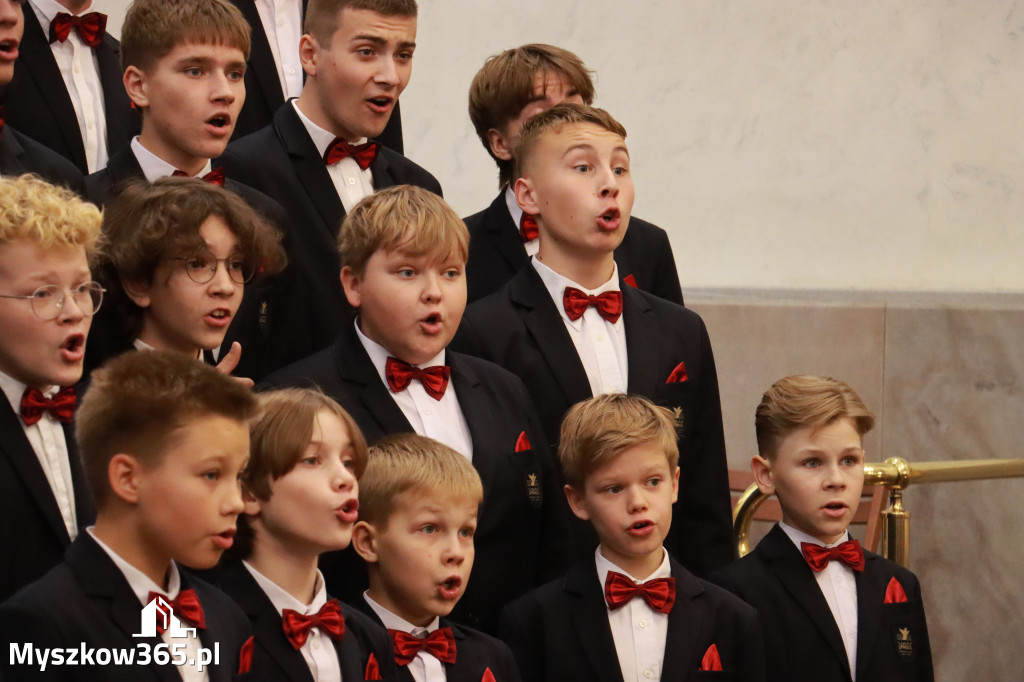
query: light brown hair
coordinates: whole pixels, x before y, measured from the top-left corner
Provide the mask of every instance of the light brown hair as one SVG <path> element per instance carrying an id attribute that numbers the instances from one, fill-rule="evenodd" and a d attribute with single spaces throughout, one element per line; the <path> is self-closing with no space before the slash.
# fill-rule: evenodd
<path id="1" fill-rule="evenodd" d="M 97 253 L 100 235 L 101 213 L 95 206 L 82 200 L 70 190 L 50 184 L 35 175 L 29 174 L 15 177 L 4 177 L 0 183 L 0 245 L 19 240 L 26 240 L 37 243 L 43 249 L 82 246 L 91 260 Z"/>
<path id="2" fill-rule="evenodd" d="M 574 53 L 552 45 L 533 43 L 520 46 L 489 57 L 474 77 L 469 90 L 469 114 L 477 134 L 485 148 L 498 165 L 501 189 L 508 187 L 513 181 L 513 162 L 493 156 L 487 133 L 493 129 L 505 134 L 506 128 L 535 97 L 535 81 L 538 74 L 549 73 L 562 77 L 587 105 L 592 104 L 595 94 L 591 71 L 586 68 L 582 60 Z"/>
<path id="3" fill-rule="evenodd" d="M 369 10 L 384 16 L 416 17 L 418 12 L 416 0 L 309 0 L 305 14 L 303 32 L 313 36 L 323 49 L 329 48 L 334 34 L 338 29 L 342 10 L 349 8 L 359 10 Z"/>
<path id="4" fill-rule="evenodd" d="M 680 420 L 673 411 L 656 405 L 646 398 L 631 394 L 614 393 L 600 395 L 578 403 L 569 410 L 561 424 L 559 457 L 566 482 L 575 490 L 584 491 L 587 476 L 612 461 L 625 450 L 643 444 L 651 444 L 664 451 L 670 470 L 674 472 L 678 466 L 679 454 L 677 437 Z"/>
<path id="5" fill-rule="evenodd" d="M 875 417 L 852 388 L 842 381 L 829 377 L 806 375 L 793 375 L 778 380 L 765 392 L 756 410 L 755 428 L 759 454 L 769 460 L 773 460 L 783 439 L 794 431 L 807 427 L 818 428 L 828 425 L 839 419 L 846 418 L 852 419 L 858 434 L 862 436 L 874 427 Z"/>
<path id="6" fill-rule="evenodd" d="M 156 62 L 181 44 L 204 44 L 225 45 L 239 49 L 247 61 L 250 51 L 250 26 L 239 9 L 226 0 L 134 0 L 125 16 L 120 39 L 120 55 L 122 71 L 132 66 L 144 71 L 152 68 Z"/>
<path id="7" fill-rule="evenodd" d="M 362 199 L 346 216 L 339 231 L 338 244 L 342 266 L 348 266 L 358 275 L 364 274 L 367 262 L 375 252 L 397 250 L 414 257 L 427 255 L 441 262 L 453 254 L 458 254 L 464 264 L 468 255 L 469 233 L 464 223 L 442 198 L 422 188 L 409 185 L 399 185 L 378 191 Z"/>
<path id="8" fill-rule="evenodd" d="M 411 491 L 436 493 L 446 499 L 470 500 L 479 503 L 484 495 L 479 475 L 466 457 L 438 441 L 415 434 L 404 434 L 385 438 L 370 448 L 368 464 L 359 485 L 360 519 L 374 526 L 386 527 L 399 495 Z"/>
<path id="9" fill-rule="evenodd" d="M 605 110 L 591 106 L 565 102 L 555 106 L 530 118 L 524 125 L 519 139 L 512 152 L 514 163 L 514 178 L 521 177 L 531 153 L 542 136 L 550 132 L 558 133 L 565 125 L 590 124 L 598 126 L 625 139 L 627 130 Z"/>

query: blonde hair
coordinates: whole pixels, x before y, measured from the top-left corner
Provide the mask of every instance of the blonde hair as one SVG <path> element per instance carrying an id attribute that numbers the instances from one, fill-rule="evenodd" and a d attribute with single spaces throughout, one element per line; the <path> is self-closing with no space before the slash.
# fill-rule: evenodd
<path id="1" fill-rule="evenodd" d="M 150 69 L 160 59 L 182 44 L 206 44 L 225 45 L 239 49 L 247 61 L 250 53 L 250 26 L 239 9 L 226 0 L 134 0 L 125 15 L 120 38 L 120 55 L 122 71 L 132 66 L 142 70 Z"/>
<path id="2" fill-rule="evenodd" d="M 359 485 L 360 519 L 376 526 L 386 526 L 399 495 L 410 491 L 433 492 L 447 499 L 482 501 L 483 493 L 481 480 L 473 465 L 462 455 L 444 444 L 418 434 L 404 434 L 385 438 L 369 449 L 369 461 Z"/>
<path id="3" fill-rule="evenodd" d="M 583 490 L 587 476 L 612 461 L 625 450 L 643 444 L 651 444 L 664 452 L 670 468 L 674 473 L 679 461 L 678 434 L 681 419 L 671 410 L 654 404 L 646 398 L 630 394 L 615 393 L 601 395 L 578 403 L 571 408 L 563 420 L 560 434 L 559 457 L 566 482 L 575 489 Z"/>
<path id="4" fill-rule="evenodd" d="M 852 419 L 858 434 L 862 436 L 874 427 L 875 417 L 852 388 L 842 381 L 829 377 L 806 375 L 794 375 L 777 380 L 764 394 L 756 410 L 755 428 L 759 454 L 768 459 L 774 459 L 781 441 L 792 432 L 805 427 L 820 428 L 842 418 Z"/>
<path id="5" fill-rule="evenodd" d="M 525 122 L 518 141 L 512 151 L 515 178 L 521 177 L 526 164 L 539 139 L 549 131 L 559 132 L 564 125 L 583 124 L 593 124 L 626 139 L 626 129 L 605 110 L 587 105 L 564 102 L 534 116 Z"/>
<path id="6" fill-rule="evenodd" d="M 97 254 L 100 235 L 101 213 L 97 207 L 82 200 L 68 189 L 49 184 L 37 176 L 29 174 L 16 177 L 6 177 L 0 180 L 0 245 L 19 240 L 27 240 L 37 243 L 42 249 L 82 246 L 91 260 Z"/>
<path id="7" fill-rule="evenodd" d="M 452 254 L 458 254 L 464 264 L 468 256 L 469 233 L 464 223 L 447 203 L 439 196 L 419 187 L 408 185 L 399 185 L 378 191 L 362 199 L 346 216 L 339 231 L 338 244 L 342 266 L 347 266 L 360 275 L 364 273 L 367 262 L 374 253 L 381 250 L 397 250 L 414 257 L 428 255 L 441 262 Z"/>
<path id="8" fill-rule="evenodd" d="M 342 10 L 347 8 L 368 10 L 386 16 L 416 17 L 418 10 L 416 0 L 309 0 L 305 13 L 303 32 L 312 35 L 324 50 L 328 48 L 338 27 Z"/>

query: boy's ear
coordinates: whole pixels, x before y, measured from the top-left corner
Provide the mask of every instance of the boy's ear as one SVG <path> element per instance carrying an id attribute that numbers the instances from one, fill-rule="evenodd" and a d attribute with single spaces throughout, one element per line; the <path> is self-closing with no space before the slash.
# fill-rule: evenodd
<path id="1" fill-rule="evenodd" d="M 361 302 L 360 287 L 362 278 L 349 266 L 347 265 L 342 267 L 340 275 L 340 280 L 344 290 L 345 295 L 350 305 L 354 308 L 358 308 Z"/>
<path id="2" fill-rule="evenodd" d="M 108 464 L 108 482 L 114 495 L 130 505 L 138 502 L 138 492 L 139 478 L 142 471 L 142 465 L 135 456 L 123 453 L 113 455 Z"/>
<path id="3" fill-rule="evenodd" d="M 487 137 L 490 149 L 493 155 L 501 160 L 511 161 L 511 146 L 507 137 L 496 129 L 492 128 L 487 131 Z"/>
<path id="4" fill-rule="evenodd" d="M 358 521 L 353 529 L 351 544 L 352 546 L 362 559 L 368 563 L 377 563 L 378 557 L 376 548 L 377 540 L 376 536 L 377 532 L 373 526 L 364 521 Z"/>
<path id="5" fill-rule="evenodd" d="M 526 178 L 521 177 L 516 179 L 513 188 L 517 203 L 524 212 L 535 216 L 540 214 L 539 205 L 532 181 Z"/>
<path id="6" fill-rule="evenodd" d="M 764 458 L 759 455 L 755 455 L 751 461 L 751 469 L 756 483 L 760 491 L 765 495 L 769 495 L 773 494 L 775 489 L 772 470 L 772 464 L 768 459 Z"/>
<path id="7" fill-rule="evenodd" d="M 675 471 L 673 476 L 672 487 L 672 498 L 671 502 L 674 504 L 678 499 L 679 486 L 680 472 L 680 467 L 676 466 Z"/>
<path id="8" fill-rule="evenodd" d="M 135 66 L 128 66 L 123 75 L 123 84 L 128 95 L 136 107 L 140 108 L 147 107 L 149 103 L 148 98 L 145 73 Z"/>
<path id="9" fill-rule="evenodd" d="M 582 494 L 574 489 L 571 485 L 565 484 L 564 490 L 570 507 L 575 516 L 583 520 L 589 520 L 589 515 L 584 506 L 583 503 L 585 493 Z"/>
<path id="10" fill-rule="evenodd" d="M 303 34 L 300 39 L 299 52 L 300 63 L 307 76 L 316 76 L 317 70 L 318 58 L 320 49 L 316 38 L 309 34 Z"/>
<path id="11" fill-rule="evenodd" d="M 149 294 L 151 287 L 150 283 L 123 281 L 122 286 L 128 296 L 135 304 L 141 308 L 149 308 L 151 301 Z"/>
<path id="12" fill-rule="evenodd" d="M 248 516 L 257 516 L 261 510 L 261 504 L 258 498 L 250 492 L 243 488 L 242 495 L 244 507 L 243 513 Z"/>

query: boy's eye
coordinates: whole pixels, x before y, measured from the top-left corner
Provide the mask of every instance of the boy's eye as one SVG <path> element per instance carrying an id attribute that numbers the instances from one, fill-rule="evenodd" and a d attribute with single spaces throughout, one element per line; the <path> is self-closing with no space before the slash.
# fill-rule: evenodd
<path id="1" fill-rule="evenodd" d="M 230 271 L 237 272 L 246 272 L 246 263 L 243 259 L 239 258 L 234 258 L 228 261 L 228 267 Z"/>
<path id="2" fill-rule="evenodd" d="M 613 173 L 620 176 L 628 174 L 628 168 L 619 166 L 613 169 Z"/>
<path id="3" fill-rule="evenodd" d="M 590 170 L 590 166 L 588 164 L 584 164 L 580 163 L 582 164 L 577 164 L 573 166 L 574 170 L 584 173 L 588 172 Z"/>
<path id="4" fill-rule="evenodd" d="M 445 271 L 443 276 L 448 279 L 454 280 L 459 278 L 462 274 L 461 270 L 453 268 Z"/>
<path id="5" fill-rule="evenodd" d="M 605 491 L 614 494 L 616 494 L 622 491 L 622 487 L 618 485 L 610 485 L 605 488 Z"/>
<path id="6" fill-rule="evenodd" d="M 475 527 L 465 527 L 459 530 L 459 534 L 461 537 L 468 538 L 472 538 L 475 533 Z"/>
<path id="7" fill-rule="evenodd" d="M 312 466 L 320 465 L 320 460 L 318 456 L 313 455 L 303 458 L 300 462 L 305 465 Z"/>
<path id="8" fill-rule="evenodd" d="M 804 467 L 811 468 L 816 468 L 820 465 L 820 461 L 816 459 L 808 459 L 802 463 Z"/>
<path id="9" fill-rule="evenodd" d="M 842 463 L 847 466 L 857 466 L 860 462 L 860 458 L 854 455 L 849 455 L 842 458 Z"/>
<path id="10" fill-rule="evenodd" d="M 235 81 L 241 81 L 244 77 L 244 72 L 239 70 L 234 70 L 228 73 L 228 79 Z"/>
<path id="11" fill-rule="evenodd" d="M 659 486 L 662 480 L 660 477 L 654 477 L 648 480 L 648 485 L 654 487 Z"/>
<path id="12" fill-rule="evenodd" d="M 59 288 L 51 286 L 44 286 L 46 287 L 41 287 L 35 290 L 32 295 L 35 300 L 43 301 L 47 301 L 50 299 L 55 297 L 59 291 Z"/>
<path id="13" fill-rule="evenodd" d="M 198 273 L 210 267 L 206 260 L 199 257 L 186 259 L 185 264 L 186 268 L 189 272 Z"/>
<path id="14" fill-rule="evenodd" d="M 433 524 L 426 524 L 420 527 L 420 532 L 426 534 L 435 534 L 437 531 L 437 526 Z"/>
<path id="15" fill-rule="evenodd" d="M 202 75 L 202 69 L 198 67 L 188 67 L 184 69 L 184 73 L 189 76 L 194 77 L 198 77 Z"/>
<path id="16" fill-rule="evenodd" d="M 396 54 L 396 58 L 402 61 L 410 61 L 413 57 L 413 53 L 410 51 L 403 51 Z"/>
<path id="17" fill-rule="evenodd" d="M 407 278 L 411 278 L 415 275 L 415 271 L 411 268 L 403 268 L 399 270 L 398 269 L 397 273 L 400 277 Z"/>
<path id="18" fill-rule="evenodd" d="M 359 55 L 365 57 L 369 57 L 373 56 L 374 52 L 373 48 L 367 47 L 357 48 L 356 53 Z"/>
<path id="19" fill-rule="evenodd" d="M 211 470 L 204 472 L 201 474 L 203 478 L 209 481 L 217 481 L 220 477 L 220 470 Z"/>

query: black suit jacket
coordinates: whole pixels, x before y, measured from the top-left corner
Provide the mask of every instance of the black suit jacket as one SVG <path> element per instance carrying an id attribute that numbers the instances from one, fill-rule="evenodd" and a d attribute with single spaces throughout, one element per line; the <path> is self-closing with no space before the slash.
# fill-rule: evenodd
<path id="1" fill-rule="evenodd" d="M 35 173 L 50 183 L 67 187 L 80 195 L 84 195 L 84 181 L 82 173 L 69 161 L 52 150 L 20 133 L 10 126 L 5 126 L 0 137 L 0 175 L 15 176 L 27 173 Z"/>
<path id="2" fill-rule="evenodd" d="M 517 682 L 520 678 L 516 662 L 508 646 L 498 639 L 472 628 L 457 625 L 443 616 L 439 621 L 439 628 L 451 627 L 456 649 L 456 660 L 454 664 L 442 663 L 447 682 L 481 682 L 488 669 L 496 682 Z M 378 626 L 383 627 L 383 622 L 361 595 L 355 605 L 369 616 Z M 398 666 L 398 679 L 402 682 L 413 682 L 413 678 L 407 666 Z"/>
<path id="3" fill-rule="evenodd" d="M 846 650 L 838 626 L 813 574 L 795 545 L 777 524 L 751 553 L 714 575 L 713 580 L 757 608 L 761 616 L 768 661 L 768 679 L 774 681 L 813 680 L 817 682 L 852 682 Z M 917 578 L 908 570 L 871 552 L 865 552 L 865 570 L 854 573 L 857 587 L 858 619 L 856 680 L 861 682 L 892 681 L 929 681 L 934 680 L 929 640 L 920 588 Z M 904 603 L 884 604 L 886 587 L 894 577 L 901 584 L 909 600 Z M 910 634 L 910 650 L 904 657 L 897 649 L 904 628 Z"/>
<path id="4" fill-rule="evenodd" d="M 445 356 L 473 444 L 473 464 L 480 475 L 484 492 L 475 536 L 476 558 L 466 591 L 451 618 L 493 633 L 501 607 L 512 599 L 564 572 L 570 563 L 569 513 L 552 455 L 544 444 L 544 436 L 523 385 L 516 377 L 489 362 L 450 351 Z M 349 322 L 333 346 L 267 377 L 266 383 L 275 387 L 316 385 L 342 405 L 353 417 L 370 445 L 387 435 L 413 432 L 413 428 L 391 396 Z M 330 590 L 353 604 L 366 586 L 363 562 L 349 549 L 350 560 L 340 567 L 324 564 Z M 515 445 L 523 432 L 533 447 L 516 453 Z"/>
<path id="5" fill-rule="evenodd" d="M 509 213 L 503 191 L 486 209 L 464 219 L 471 235 L 467 268 L 468 301 L 473 302 L 496 291 L 529 262 L 525 248 L 518 236 L 518 229 Z M 630 220 L 624 239 L 614 254 L 620 278 L 643 290 L 665 299 L 683 305 L 683 297 L 670 243 L 666 232 L 657 226 L 633 216 Z"/>
<path id="6" fill-rule="evenodd" d="M 595 560 L 593 556 L 574 567 L 564 578 L 548 584 L 514 602 L 503 612 L 498 634 L 511 648 L 519 664 L 522 677 L 533 682 L 552 682 L 566 680 L 587 680 L 591 682 L 622 682 L 622 675 L 609 622 L 603 587 L 598 578 Z M 665 682 L 688 680 L 722 680 L 755 681 L 764 679 L 764 653 L 757 613 L 754 609 L 727 592 L 694 576 L 670 557 L 671 573 L 676 583 L 676 599 L 669 616 L 661 679 Z M 699 672 L 702 657 L 712 644 L 716 645 L 723 668 L 722 672 Z"/>
<path id="7" fill-rule="evenodd" d="M 112 560 L 88 533 L 83 532 L 69 548 L 63 562 L 39 580 L 21 591 L 0 607 L 0 635 L 6 643 L 32 643 L 38 649 L 51 648 L 134 649 L 141 643 L 149 644 L 151 650 L 164 642 L 161 637 L 143 638 L 132 637 L 140 630 L 142 606 L 123 575 Z M 194 589 L 203 607 L 207 627 L 197 630 L 201 648 L 219 648 L 221 664 L 208 667 L 211 682 L 231 681 L 238 670 L 240 650 L 251 633 L 246 616 L 226 595 L 207 583 L 180 570 L 183 589 Z M 177 668 L 171 665 L 102 666 L 98 665 L 50 666 L 41 674 L 37 665 L 12 664 L 9 657 L 3 657 L 0 666 L 6 681 L 28 680 L 139 681 L 180 682 L 181 678 Z"/>
<path id="8" fill-rule="evenodd" d="M 230 144 L 220 161 L 229 175 L 277 200 L 286 210 L 290 222 L 284 241 L 291 265 L 279 280 L 278 302 L 271 303 L 270 334 L 271 368 L 282 367 L 330 345 L 344 324 L 351 322 L 351 312 L 339 280 L 340 268 L 336 239 L 344 214 L 344 208 L 321 157 L 290 102 L 277 109 L 271 125 Z M 400 184 L 418 185 L 440 195 L 442 187 L 430 173 L 392 150 L 383 148 L 371 166 L 375 190 Z"/>
<path id="9" fill-rule="evenodd" d="M 293 648 L 284 634 L 281 617 L 270 600 L 241 562 L 235 562 L 224 568 L 216 584 L 243 609 L 249 620 L 255 638 L 251 669 L 251 679 L 273 682 L 311 682 L 313 678 L 301 652 Z M 345 624 L 345 635 L 339 640 L 333 641 L 343 680 L 364 680 L 371 653 L 377 662 L 383 680 L 395 680 L 397 675 L 390 640 L 385 630 L 370 618 L 342 602 L 341 607 Z"/>
<path id="10" fill-rule="evenodd" d="M 85 150 L 74 108 L 48 41 L 48 27 L 41 26 L 33 9 L 26 3 L 24 7 L 24 35 L 20 45 L 13 78 L 4 95 L 5 117 L 7 123 L 71 161 L 84 174 L 89 172 L 85 156 Z M 108 153 L 112 153 L 130 141 L 141 129 L 141 115 L 133 110 L 123 84 L 123 73 L 119 61 L 119 42 L 105 32 L 102 44 L 95 49 L 104 101 Z"/>
<path id="11" fill-rule="evenodd" d="M 666 547 L 690 570 L 703 577 L 735 558 L 723 428 L 716 369 L 707 332 L 702 320 L 695 312 L 628 286 L 622 288 L 628 361 L 628 390 L 664 406 L 680 410 L 682 423 L 679 440 L 680 462 L 680 490 Z M 469 306 L 452 347 L 497 363 L 522 378 L 542 420 L 545 435 L 552 450 L 556 452 L 561 422 L 569 407 L 592 396 L 586 373 L 561 317 L 535 268 L 527 266 L 497 292 Z M 578 524 L 583 539 L 579 550 L 585 555 L 597 542 L 588 524 Z M 666 384 L 668 377 L 681 362 L 685 363 L 687 381 Z"/>
<path id="12" fill-rule="evenodd" d="M 58 506 L 39 460 L 24 432 L 17 411 L 8 402 L 7 397 L 0 392 L 0 518 L 5 519 L 0 530 L 0 603 L 26 585 L 38 579 L 59 563 L 71 541 Z M 67 424 L 64 429 L 70 462 L 78 528 L 83 531 L 95 518 L 95 505 L 87 484 L 73 436 L 73 427 Z"/>

